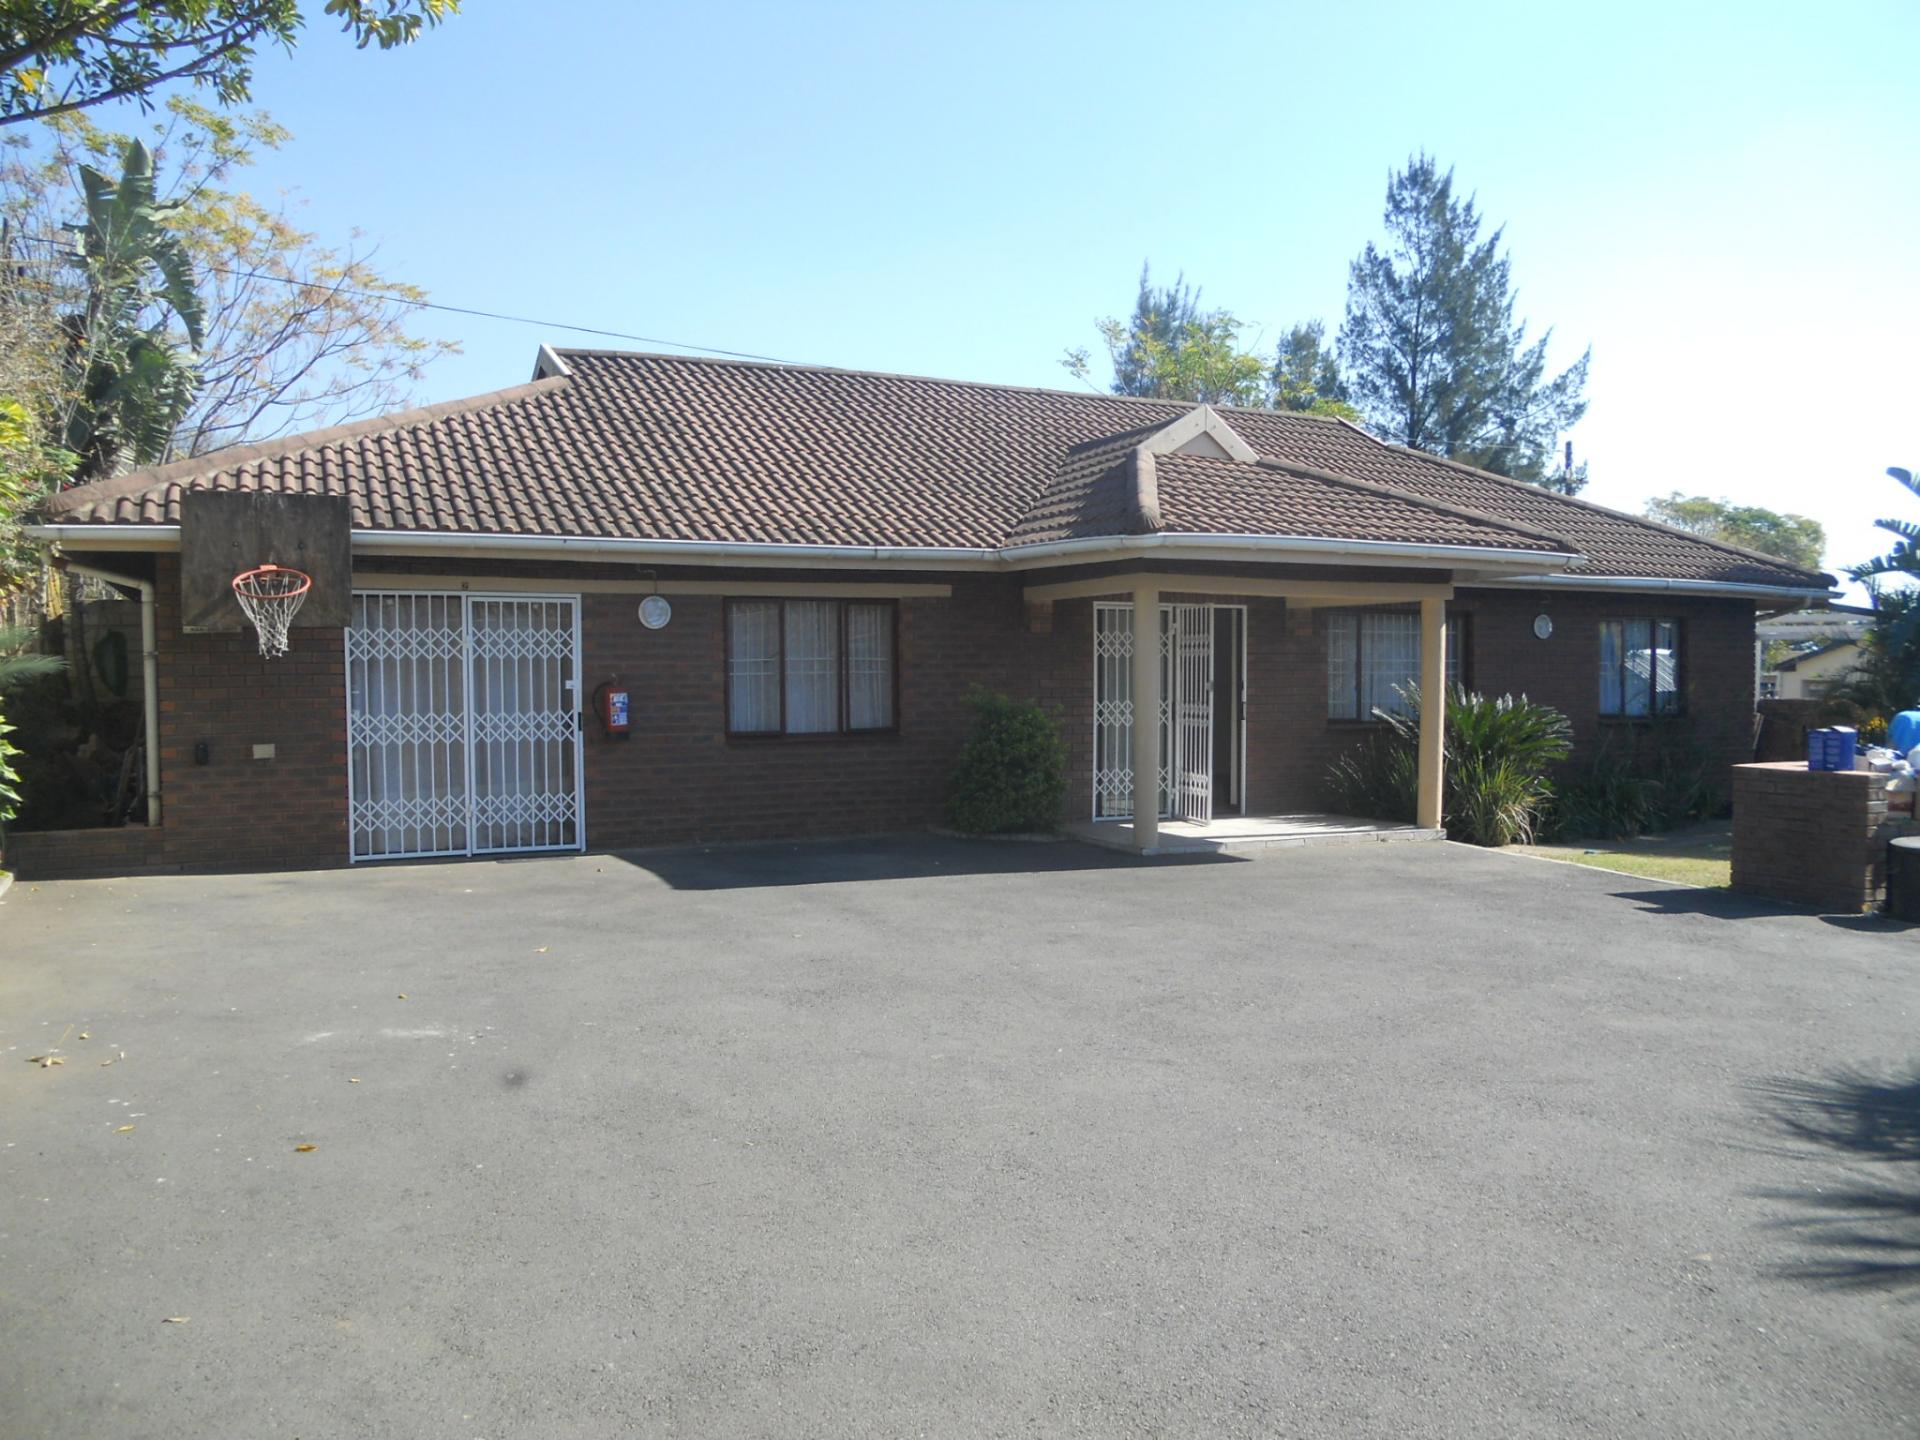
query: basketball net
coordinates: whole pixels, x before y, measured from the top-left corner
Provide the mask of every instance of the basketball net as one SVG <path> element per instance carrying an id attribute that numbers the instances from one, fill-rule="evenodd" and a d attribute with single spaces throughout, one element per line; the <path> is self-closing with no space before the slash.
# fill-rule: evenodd
<path id="1" fill-rule="evenodd" d="M 289 631 L 292 619 L 304 602 L 311 587 L 311 576 L 299 570 L 269 564 L 238 574 L 231 583 L 235 598 L 257 631 L 261 656 L 271 658 L 284 655 L 289 647 Z"/>

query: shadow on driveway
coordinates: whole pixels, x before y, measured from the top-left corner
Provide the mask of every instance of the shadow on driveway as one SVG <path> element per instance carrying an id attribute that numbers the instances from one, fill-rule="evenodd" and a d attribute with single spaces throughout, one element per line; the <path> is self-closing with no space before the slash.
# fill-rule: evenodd
<path id="1" fill-rule="evenodd" d="M 613 852 L 611 857 L 650 873 L 677 890 L 708 891 L 916 879 L 943 876 L 1012 875 L 1136 869 L 1175 865 L 1248 863 L 1245 857 L 1203 854 L 1140 858 L 1072 841 L 1026 842 L 910 834 L 855 841 L 746 845 Z"/>
<path id="2" fill-rule="evenodd" d="M 1846 1068 L 1815 1079 L 1775 1078 L 1754 1086 L 1764 1125 L 1773 1139 L 1770 1152 L 1795 1161 L 1807 1180 L 1798 1187 L 1758 1191 L 1758 1197 L 1784 1203 L 1799 1212 L 1775 1224 L 1796 1234 L 1807 1252 L 1804 1259 L 1780 1268 L 1789 1277 L 1842 1288 L 1892 1290 L 1920 1299 L 1920 1064 L 1885 1074 Z"/>
<path id="3" fill-rule="evenodd" d="M 1754 920 L 1788 916 L 1805 918 L 1813 913 L 1809 908 L 1726 890 L 1675 886 L 1617 892 L 1619 898 L 1637 903 L 1645 912 L 1673 915 L 1697 915 L 1726 920 Z M 1825 914 L 1816 916 L 1822 923 L 1846 930 L 1890 934 L 1919 929 L 1915 924 L 1876 914 Z"/>

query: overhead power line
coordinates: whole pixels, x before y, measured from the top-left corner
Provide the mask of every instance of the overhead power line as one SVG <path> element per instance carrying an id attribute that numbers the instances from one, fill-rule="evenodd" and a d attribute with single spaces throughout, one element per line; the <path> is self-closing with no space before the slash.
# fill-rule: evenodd
<path id="1" fill-rule="evenodd" d="M 205 263 L 200 268 L 235 279 L 269 281 L 293 287 L 347 295 L 422 309 L 622 340 L 723 357 L 787 364 L 799 363 L 767 355 L 708 346 L 614 330 L 415 299 L 386 292 L 301 280 L 264 271 L 246 271 Z M 16 239 L 72 251 L 72 247 L 52 238 L 20 235 Z"/>

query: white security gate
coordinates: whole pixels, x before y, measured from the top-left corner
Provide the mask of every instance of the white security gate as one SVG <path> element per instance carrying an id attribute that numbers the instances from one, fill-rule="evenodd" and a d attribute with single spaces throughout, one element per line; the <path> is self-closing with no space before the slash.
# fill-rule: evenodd
<path id="1" fill-rule="evenodd" d="M 1214 632 L 1212 607 L 1208 605 L 1175 605 L 1171 645 L 1174 656 L 1175 684 L 1173 688 L 1175 808 L 1180 818 L 1204 824 L 1211 822 L 1213 807 L 1213 755 Z"/>
<path id="2" fill-rule="evenodd" d="M 346 638 L 351 858 L 356 860 L 581 848 L 583 837 L 580 810 L 578 605 L 575 597 L 490 596 L 423 592 L 355 592 Z"/>
<path id="3" fill-rule="evenodd" d="M 1212 605 L 1161 605 L 1160 730 L 1159 816 L 1210 823 L 1213 803 L 1213 609 Z M 1101 603 L 1095 606 L 1094 645 L 1095 684 L 1093 782 L 1095 820 L 1128 818 L 1133 814 L 1132 721 L 1133 606 Z"/>

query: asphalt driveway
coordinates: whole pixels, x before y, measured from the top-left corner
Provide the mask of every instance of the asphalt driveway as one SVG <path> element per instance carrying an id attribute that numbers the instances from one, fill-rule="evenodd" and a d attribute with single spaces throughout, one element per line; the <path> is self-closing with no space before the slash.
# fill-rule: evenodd
<path id="1" fill-rule="evenodd" d="M 0 907 L 0 1436 L 589 1437 L 652 1435 L 1914 1436 L 1920 1420 L 1920 1136 L 1912 1086 L 1920 1047 L 1920 932 L 1824 920 L 1599 872 L 1430 844 L 1296 851 L 1261 860 L 1142 864 L 1072 846 L 981 846 L 921 839 L 875 845 L 434 865 L 330 873 L 19 885 Z"/>

